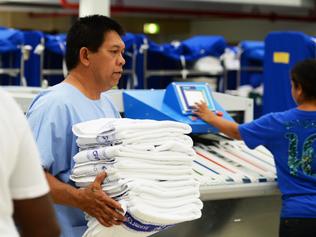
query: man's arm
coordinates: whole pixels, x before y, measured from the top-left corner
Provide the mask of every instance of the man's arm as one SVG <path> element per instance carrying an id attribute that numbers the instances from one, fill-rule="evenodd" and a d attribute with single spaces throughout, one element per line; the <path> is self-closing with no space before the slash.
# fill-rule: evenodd
<path id="1" fill-rule="evenodd" d="M 48 194 L 40 197 L 29 199 L 17 200 L 13 200 L 14 206 L 14 218 L 15 222 L 19 229 L 20 233 L 22 237 L 55 237 L 59 236 L 60 232 L 59 227 L 55 218 L 54 211 L 52 207 L 52 202 Z"/>
<path id="2" fill-rule="evenodd" d="M 119 203 L 111 198 L 103 191 L 101 186 L 106 176 L 106 173 L 102 173 L 97 176 L 94 182 L 87 187 L 78 189 L 62 182 L 48 172 L 45 172 L 51 191 L 52 196 L 55 203 L 70 206 L 81 209 L 97 219 L 102 225 L 109 227 L 113 225 L 119 225 L 125 220 L 124 216 L 119 213 L 119 211 L 123 211 Z"/>

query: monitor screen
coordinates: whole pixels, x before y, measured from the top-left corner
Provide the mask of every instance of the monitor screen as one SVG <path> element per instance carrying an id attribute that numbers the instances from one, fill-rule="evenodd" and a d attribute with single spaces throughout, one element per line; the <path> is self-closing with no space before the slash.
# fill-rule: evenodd
<path id="1" fill-rule="evenodd" d="M 182 113 L 186 114 L 190 114 L 194 113 L 194 109 L 195 103 L 200 102 L 205 102 L 210 110 L 215 110 L 215 105 L 210 91 L 207 84 L 199 84 L 193 83 L 189 85 L 177 84 L 177 85 L 180 101 L 181 106 L 183 110 Z"/>
<path id="2" fill-rule="evenodd" d="M 185 99 L 189 108 L 193 108 L 195 104 L 195 103 L 199 102 L 203 102 L 202 101 L 208 104 L 204 94 L 203 91 L 199 90 L 184 90 Z"/>

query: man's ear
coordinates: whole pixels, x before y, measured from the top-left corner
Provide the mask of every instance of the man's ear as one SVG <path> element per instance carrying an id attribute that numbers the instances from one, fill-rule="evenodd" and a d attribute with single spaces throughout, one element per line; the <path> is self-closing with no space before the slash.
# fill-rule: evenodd
<path id="1" fill-rule="evenodd" d="M 80 50 L 79 55 L 80 62 L 85 66 L 89 66 L 90 64 L 89 58 L 89 54 L 90 52 L 88 48 L 84 47 L 83 46 Z"/>

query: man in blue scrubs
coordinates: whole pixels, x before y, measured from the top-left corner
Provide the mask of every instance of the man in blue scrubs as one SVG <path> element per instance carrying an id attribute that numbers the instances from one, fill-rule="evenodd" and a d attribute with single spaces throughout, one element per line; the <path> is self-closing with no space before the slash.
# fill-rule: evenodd
<path id="1" fill-rule="evenodd" d="M 67 36 L 66 62 L 69 73 L 63 82 L 48 89 L 37 96 L 32 103 L 27 114 L 28 119 L 39 148 L 42 162 L 55 204 L 55 208 L 62 231 L 62 237 L 81 237 L 87 227 L 84 212 L 95 217 L 102 224 L 108 227 L 121 224 L 124 220 L 124 216 L 119 213 L 121 206 L 102 191 L 101 185 L 107 174 L 103 173 L 99 174 L 91 185 L 86 188 L 77 189 L 69 178 L 74 162 L 72 158 L 78 151 L 75 138 L 72 132 L 72 126 L 79 122 L 106 117 L 118 118 L 120 116 L 117 110 L 108 98 L 102 92 L 109 90 L 119 82 L 125 62 L 123 55 L 125 45 L 121 38 L 123 31 L 122 27 L 115 21 L 105 16 L 95 15 L 78 19 L 70 29 Z"/>

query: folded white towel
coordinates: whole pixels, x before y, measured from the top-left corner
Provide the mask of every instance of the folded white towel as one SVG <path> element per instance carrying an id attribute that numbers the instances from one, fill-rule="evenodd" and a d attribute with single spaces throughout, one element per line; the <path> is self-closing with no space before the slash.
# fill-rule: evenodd
<path id="1" fill-rule="evenodd" d="M 157 219 L 156 219 L 155 223 L 160 224 L 164 224 L 166 223 L 171 224 L 171 223 L 175 224 L 183 221 L 187 221 L 190 219 L 183 219 L 188 217 L 185 217 L 179 216 L 181 215 L 186 215 L 191 216 L 192 214 L 196 214 L 200 213 L 200 206 L 193 203 L 189 203 L 182 206 L 167 208 L 158 208 L 141 201 L 140 202 L 135 200 L 131 201 L 129 201 L 128 206 L 128 210 L 132 211 L 134 209 L 132 208 L 144 210 L 148 213 L 147 214 L 151 213 L 155 215 Z M 176 219 L 170 220 L 168 216 L 178 216 L 178 217 L 177 221 Z M 157 220 L 159 216 L 162 217 L 167 217 L 166 219 L 162 218 L 159 221 Z M 152 218 L 151 221 L 153 221 Z"/>
<path id="2" fill-rule="evenodd" d="M 167 151 L 179 152 L 184 153 L 191 156 L 197 155 L 196 154 L 193 148 L 190 146 L 182 142 L 174 141 L 166 141 L 166 142 L 158 146 L 156 146 L 154 151 L 160 152 Z M 183 136 L 185 140 L 186 139 L 189 138 L 190 142 L 193 140 L 191 138 L 187 136 Z"/>
<path id="3" fill-rule="evenodd" d="M 73 170 L 74 173 L 70 175 L 70 179 L 76 183 L 78 182 L 79 183 L 89 184 L 93 182 L 98 174 L 100 173 L 99 171 L 91 172 L 90 170 L 85 172 L 84 170 L 83 172 L 79 171 Z M 116 182 L 121 178 L 115 170 L 116 169 L 108 169 L 104 171 L 108 174 L 103 183 L 110 182 Z M 78 184 L 77 186 L 79 187 L 83 187 L 83 186 Z"/>
<path id="4" fill-rule="evenodd" d="M 131 198 L 137 198 L 140 196 L 144 197 L 149 202 L 155 204 L 162 204 L 166 203 L 174 206 L 182 202 L 187 203 L 189 198 L 193 198 L 194 200 L 198 200 L 199 194 L 199 185 L 192 177 L 191 180 L 175 181 L 163 181 L 163 182 L 148 180 L 137 180 L 119 179 L 117 187 L 127 187 L 128 192 L 126 197 Z M 105 187 L 108 184 L 104 184 Z M 111 187 L 107 188 L 111 190 Z M 187 199 L 182 200 L 186 197 Z"/>
<path id="5" fill-rule="evenodd" d="M 123 179 L 125 178 L 132 179 L 141 179 L 159 181 L 168 180 L 172 181 L 181 180 L 185 180 L 190 178 L 193 176 L 190 174 L 177 175 L 169 174 L 161 174 L 157 173 L 154 175 L 151 173 L 143 173 L 139 172 L 137 173 L 129 172 L 125 172 L 121 171 L 120 173 L 120 177 Z"/>
<path id="6" fill-rule="evenodd" d="M 139 198 L 138 196 L 132 196 L 127 194 L 124 198 L 128 203 L 132 203 L 136 202 L 141 203 L 147 203 L 145 204 L 150 205 L 153 207 L 159 208 L 170 209 L 168 208 L 182 207 L 188 204 L 192 204 L 196 205 L 197 208 L 202 209 L 203 205 L 202 201 L 200 199 L 196 198 L 186 198 L 188 197 L 182 198 L 177 198 L 162 200 L 151 200 Z"/>
<path id="7" fill-rule="evenodd" d="M 126 159 L 124 162 L 120 161 L 120 160 L 117 162 L 113 164 L 113 167 L 119 170 L 119 172 L 123 170 L 133 171 L 137 171 L 157 173 L 166 173 L 170 174 L 171 173 L 175 175 L 179 174 L 188 173 L 188 174 L 192 173 L 192 165 L 189 164 L 191 163 L 175 165 L 165 164 L 160 164 L 159 162 L 153 163 L 148 163 L 145 161 L 141 162 L 134 160 L 129 159 L 131 160 Z"/>
<path id="8" fill-rule="evenodd" d="M 166 156 L 170 157 L 177 156 L 195 156 L 195 151 L 187 146 L 185 147 L 182 145 L 178 143 L 174 143 L 176 147 L 178 144 L 178 151 L 176 151 L 170 148 L 169 150 L 162 148 L 159 147 L 161 146 L 157 146 L 155 150 L 146 150 L 142 151 L 129 148 L 129 145 L 121 145 L 110 147 L 105 147 L 102 151 L 104 155 L 108 157 L 121 156 L 131 157 L 130 156 L 136 157 L 140 156 L 149 159 L 148 156 Z M 179 149 L 183 147 L 182 151 Z"/>
<path id="9" fill-rule="evenodd" d="M 105 191 L 103 190 L 107 195 L 116 200 L 119 200 L 123 198 L 128 194 L 128 190 L 114 191 Z"/>
<path id="10" fill-rule="evenodd" d="M 114 129 L 116 133 L 117 132 L 130 130 L 134 132 L 147 130 L 161 129 L 165 128 L 172 129 L 177 129 L 181 130 L 181 133 L 185 134 L 189 134 L 192 130 L 190 126 L 186 124 L 172 121 L 143 120 L 131 119 L 126 118 L 122 119 L 122 118 L 118 119 L 112 118 L 100 118 L 102 119 L 92 120 L 80 123 L 74 125 L 72 129 L 74 134 L 79 137 L 84 137 L 88 138 L 91 137 L 95 137 L 100 134 L 111 133 Z"/>
<path id="11" fill-rule="evenodd" d="M 182 166 L 184 165 L 192 167 L 192 159 L 193 158 L 184 156 L 182 157 L 170 157 L 173 158 L 169 160 L 165 158 L 168 156 L 161 156 L 162 159 L 159 159 L 159 157 L 153 157 L 150 159 L 151 157 L 120 157 L 116 158 L 118 159 L 120 163 L 129 162 L 135 162 L 152 165 L 174 166 Z"/>
<path id="12" fill-rule="evenodd" d="M 150 187 L 143 187 L 139 188 L 135 188 L 129 189 L 128 193 L 131 197 L 136 196 L 141 197 L 145 197 L 152 198 L 150 197 L 156 198 L 160 198 L 160 200 L 165 200 L 169 198 L 171 199 L 174 198 L 178 198 L 187 197 L 191 198 L 191 197 L 195 198 L 199 198 L 200 194 L 199 190 L 197 189 L 191 188 L 180 190 L 169 190 L 169 192 L 162 192 Z"/>
<path id="13" fill-rule="evenodd" d="M 185 152 L 176 151 L 172 151 L 163 150 L 159 151 L 159 145 L 156 150 L 152 151 L 146 151 L 136 150 L 132 148 L 128 145 L 124 146 L 125 145 L 116 145 L 118 146 L 101 147 L 94 149 L 89 149 L 81 151 L 74 156 L 73 158 L 76 163 L 80 163 L 92 161 L 98 161 L 100 160 L 109 162 L 113 162 L 117 159 L 120 160 L 120 157 L 124 157 L 128 159 L 132 158 L 136 160 L 142 160 L 142 162 L 146 160 L 152 163 L 158 161 L 170 163 L 173 162 L 178 162 L 175 164 L 184 163 L 192 163 L 195 154 L 193 149 L 184 149 Z"/>
<path id="14" fill-rule="evenodd" d="M 83 163 L 81 164 L 76 164 L 72 170 L 72 176 L 77 177 L 96 175 L 103 171 L 107 172 L 109 176 L 115 173 L 120 176 L 121 174 L 125 175 L 130 173 L 134 173 L 150 175 L 154 178 L 156 174 L 159 175 L 169 175 L 176 176 L 189 175 L 193 173 L 192 167 L 185 165 L 171 166 L 165 165 L 147 164 L 143 164 L 140 162 L 130 162 L 132 161 L 124 163 L 122 162 L 117 162 L 113 164 L 109 165 L 109 166 L 103 163 L 97 164 L 87 164 Z"/>
<path id="15" fill-rule="evenodd" d="M 157 186 L 163 188 L 169 188 L 176 189 L 180 187 L 185 188 L 190 187 L 199 188 L 199 183 L 191 177 L 190 179 L 177 181 L 162 181 L 142 180 L 137 179 L 129 180 L 131 179 L 120 180 L 119 183 L 123 185 L 127 185 L 127 183 L 130 187 L 135 186 Z"/>
<path id="16" fill-rule="evenodd" d="M 134 217 L 130 213 L 126 213 L 125 217 L 129 220 L 121 225 L 115 225 L 109 228 L 102 225 L 94 218 L 88 221 L 88 230 L 84 233 L 83 237 L 120 237 L 146 237 L 152 235 L 157 232 L 164 230 L 170 227 L 170 225 L 156 225 L 148 223 L 146 224 Z"/>
<path id="17" fill-rule="evenodd" d="M 126 145 L 131 144 L 135 144 L 146 143 L 155 145 L 159 145 L 167 141 L 177 141 L 182 143 L 186 145 L 192 146 L 193 144 L 192 139 L 188 136 L 180 133 L 176 133 L 157 131 L 155 134 L 154 132 L 143 134 L 139 134 L 136 136 L 129 137 L 129 138 L 113 136 L 109 137 L 107 136 L 85 137 L 78 137 L 76 141 L 78 146 L 81 148 L 94 147 L 102 145 L 103 146 L 110 146 L 122 144 Z"/>
<path id="18" fill-rule="evenodd" d="M 176 134 L 182 135 L 186 134 L 184 130 L 183 129 L 175 128 L 169 127 L 171 128 L 165 128 L 161 127 L 163 128 L 149 129 L 145 129 L 134 131 L 136 130 L 126 128 L 126 130 L 116 132 L 115 135 L 117 139 L 130 139 L 142 137 L 159 137 L 159 134 L 169 134 L 172 136 L 173 134 L 177 135 Z"/>
<path id="19" fill-rule="evenodd" d="M 150 208 L 146 209 L 138 206 L 128 207 L 128 212 L 132 213 L 133 215 L 134 216 L 141 220 L 149 220 L 154 223 L 158 223 L 161 225 L 170 225 L 182 222 L 194 220 L 200 218 L 202 214 L 200 210 L 190 211 L 183 210 L 182 212 L 174 213 L 176 214 L 162 213 L 157 213 L 155 209 Z"/>
<path id="20" fill-rule="evenodd" d="M 179 122 L 173 121 L 162 121 L 146 119 L 130 119 L 126 118 L 123 124 L 122 122 L 121 124 L 121 120 L 116 120 L 114 125 L 116 129 L 119 133 L 121 131 L 125 131 L 128 129 L 135 132 L 139 131 L 160 129 L 164 129 L 166 128 L 172 130 L 178 130 L 182 132 L 180 133 L 188 134 L 192 132 L 192 131 L 191 127 L 187 124 Z"/>
<path id="21" fill-rule="evenodd" d="M 162 202 L 162 199 L 153 195 L 146 193 L 144 193 L 136 194 L 132 192 L 128 192 L 128 195 L 124 196 L 124 199 L 127 201 L 131 199 L 138 198 L 142 200 L 147 203 L 157 203 L 157 205 L 160 205 L 165 202 L 168 203 L 184 203 L 189 201 L 190 200 L 195 200 L 197 199 L 197 195 L 188 195 L 188 196 L 165 198 Z"/>
<path id="22" fill-rule="evenodd" d="M 102 184 L 102 188 L 105 192 L 112 191 L 116 191 L 127 190 L 128 188 L 129 187 L 125 184 L 121 184 L 120 182 L 115 182 L 117 183 L 113 183 L 107 184 L 109 183 L 104 183 Z"/>
<path id="23" fill-rule="evenodd" d="M 74 184 L 78 187 L 84 188 L 91 184 L 95 179 L 95 176 L 76 177 L 75 177 L 71 176 L 70 175 L 71 180 L 76 183 Z M 118 182 L 119 178 L 112 176 L 105 178 L 103 183 L 109 184 L 113 184 L 114 185 Z"/>
<path id="24" fill-rule="evenodd" d="M 184 134 L 189 134 L 192 130 L 189 125 L 172 121 L 139 120 L 129 119 L 115 119 L 103 118 L 96 120 L 92 120 L 76 124 L 73 127 L 73 133 L 78 136 L 77 143 L 81 148 L 85 148 L 100 145 L 126 144 L 137 143 L 150 140 L 161 139 L 166 139 L 166 137 L 177 137 Z M 177 140 L 180 141 L 179 137 Z"/>
<path id="25" fill-rule="evenodd" d="M 99 147 L 101 148 L 90 149 L 84 150 L 77 153 L 73 158 L 73 159 L 75 162 L 76 163 L 82 163 L 92 161 L 98 161 L 102 160 L 106 161 L 111 162 L 115 161 L 115 157 L 107 157 L 106 154 L 102 151 L 106 148 L 104 147 Z"/>
<path id="26" fill-rule="evenodd" d="M 90 163 L 75 164 L 75 166 L 73 167 L 71 176 L 78 177 L 86 176 L 90 176 L 94 175 L 95 176 L 100 173 L 104 171 L 106 172 L 108 177 L 113 175 L 118 172 L 117 171 L 114 167 L 114 164 L 108 165 L 104 164 L 106 163 L 92 162 L 88 162 Z"/>
<path id="27" fill-rule="evenodd" d="M 179 175 L 176 176 L 171 174 L 158 174 L 152 175 L 152 173 L 146 173 L 124 172 L 120 172 L 119 175 L 111 175 L 106 177 L 104 183 L 109 182 L 117 181 L 120 179 L 140 179 L 156 181 L 165 181 L 167 180 L 172 181 L 176 181 L 187 180 L 192 178 L 192 175 L 187 174 Z M 76 183 L 76 186 L 80 187 L 84 187 L 88 185 L 94 181 L 97 174 L 89 176 L 80 176 L 70 175 L 70 179 Z"/>
<path id="28" fill-rule="evenodd" d="M 168 207 L 177 206 L 181 203 L 188 203 L 188 200 L 198 200 L 199 194 L 199 187 L 194 180 L 189 180 L 185 182 L 192 185 L 182 185 L 183 181 L 164 181 L 166 182 L 148 181 L 144 182 L 143 180 L 139 182 L 133 180 L 129 181 L 123 180 L 119 180 L 118 183 L 112 184 L 114 183 L 106 183 L 102 185 L 104 191 L 111 195 L 121 196 L 124 192 L 126 198 L 129 200 L 133 198 L 143 197 L 147 198 L 141 200 L 147 200 L 149 203 L 158 204 L 161 206 L 167 202 Z M 166 183 L 171 183 L 167 186 Z"/>
<path id="29" fill-rule="evenodd" d="M 143 141 L 144 140 L 138 141 L 132 141 L 134 142 L 129 144 L 138 145 L 136 144 L 143 145 L 149 145 L 158 146 L 163 144 L 167 141 L 171 142 L 172 141 L 182 143 L 186 146 L 191 147 L 193 146 L 193 141 L 190 136 L 184 135 L 180 135 L 182 136 L 173 136 L 157 138 L 153 140 L 149 140 Z M 128 144 L 126 141 L 125 144 Z"/>

